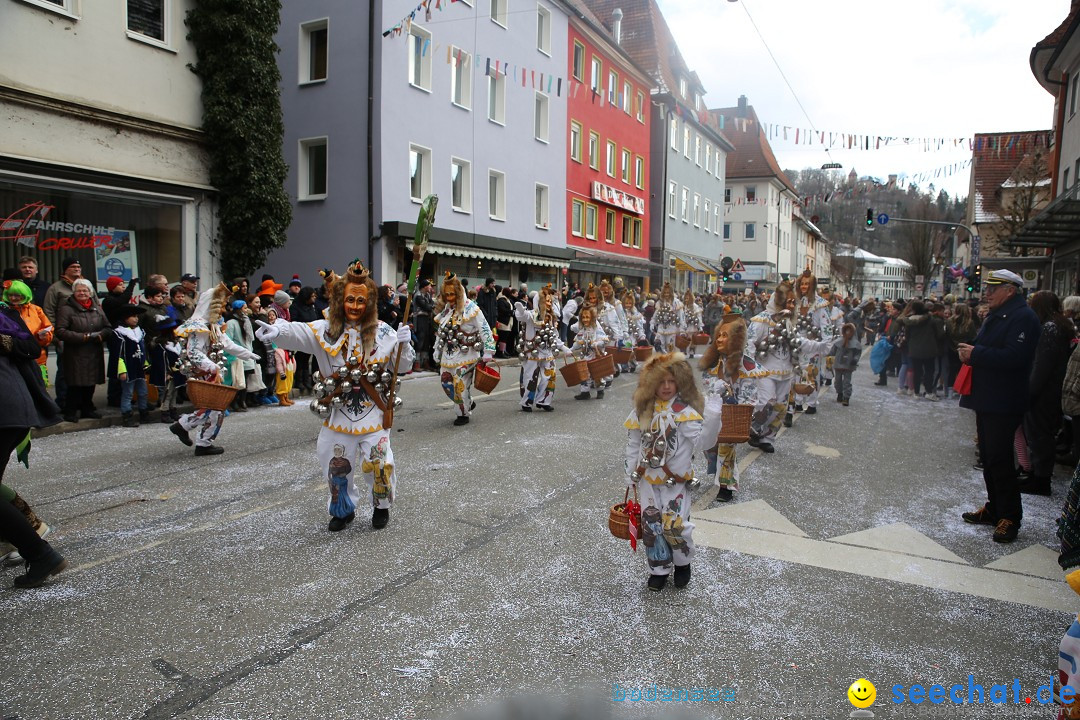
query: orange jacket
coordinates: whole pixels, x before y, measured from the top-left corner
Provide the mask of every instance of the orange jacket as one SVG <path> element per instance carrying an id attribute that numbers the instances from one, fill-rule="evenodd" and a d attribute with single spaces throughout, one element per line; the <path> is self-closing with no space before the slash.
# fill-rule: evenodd
<path id="1" fill-rule="evenodd" d="M 37 361 L 41 365 L 46 364 L 47 354 L 45 348 L 52 342 L 54 331 L 52 324 L 48 319 L 42 308 L 32 303 L 26 303 L 18 307 L 19 314 L 30 331 L 35 337 L 42 348 L 42 352 Z M 44 336 L 38 336 L 38 333 L 43 330 L 47 331 Z"/>

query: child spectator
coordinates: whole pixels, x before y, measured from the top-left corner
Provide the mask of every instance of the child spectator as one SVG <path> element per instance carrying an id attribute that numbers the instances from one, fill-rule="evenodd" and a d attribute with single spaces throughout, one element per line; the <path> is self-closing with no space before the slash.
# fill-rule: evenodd
<path id="1" fill-rule="evenodd" d="M 838 402 L 845 406 L 849 405 L 852 387 L 851 379 L 861 357 L 862 347 L 856 338 L 856 329 L 853 323 L 845 323 L 841 330 L 841 340 L 833 347 L 835 382 Z"/>
<path id="2" fill-rule="evenodd" d="M 122 427 L 138 427 L 140 423 L 148 420 L 148 392 L 146 380 L 146 364 L 148 359 L 143 330 L 139 325 L 140 316 L 145 312 L 145 308 L 138 305 L 125 305 L 116 309 L 114 318 L 117 325 L 106 337 L 110 352 L 110 359 L 108 376 L 118 380 L 121 385 L 120 407 L 123 420 Z M 133 393 L 137 398 L 139 418 L 135 420 L 132 405 Z"/>

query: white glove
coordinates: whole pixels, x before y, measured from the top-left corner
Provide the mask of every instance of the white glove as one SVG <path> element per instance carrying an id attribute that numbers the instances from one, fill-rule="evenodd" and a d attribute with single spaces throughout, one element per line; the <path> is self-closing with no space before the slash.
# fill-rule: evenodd
<path id="1" fill-rule="evenodd" d="M 518 301 L 514 303 L 514 309 L 517 311 L 524 311 L 525 307 L 525 306 L 522 302 Z"/>
<path id="2" fill-rule="evenodd" d="M 396 330 L 396 339 L 398 344 L 407 344 L 411 342 L 412 336 L 411 330 L 407 325 L 403 325 Z"/>
<path id="3" fill-rule="evenodd" d="M 706 397 L 704 409 L 706 414 L 715 415 L 721 414 L 724 403 L 724 394 L 721 392 L 713 392 Z"/>
<path id="4" fill-rule="evenodd" d="M 260 320 L 253 321 L 259 326 L 255 332 L 255 337 L 262 341 L 272 341 L 278 337 L 280 333 L 280 329 L 274 325 L 272 325 Z"/>
<path id="5" fill-rule="evenodd" d="M 485 363 L 492 361 L 493 357 L 493 353 L 491 351 L 485 350 L 483 354 L 483 358 L 482 358 Z"/>

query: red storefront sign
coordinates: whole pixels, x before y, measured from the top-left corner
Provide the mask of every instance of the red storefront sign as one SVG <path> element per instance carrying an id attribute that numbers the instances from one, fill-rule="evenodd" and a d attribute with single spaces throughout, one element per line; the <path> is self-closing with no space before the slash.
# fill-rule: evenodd
<path id="1" fill-rule="evenodd" d="M 591 198 L 639 215 L 645 212 L 645 200 L 629 194 L 617 189 L 603 184 L 598 181 L 591 181 Z"/>

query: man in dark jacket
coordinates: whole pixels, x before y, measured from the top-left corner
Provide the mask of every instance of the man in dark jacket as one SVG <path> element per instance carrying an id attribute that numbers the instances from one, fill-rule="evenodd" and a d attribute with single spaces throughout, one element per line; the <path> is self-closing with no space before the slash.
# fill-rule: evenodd
<path id="1" fill-rule="evenodd" d="M 485 281 L 484 285 L 477 293 L 476 303 L 487 320 L 491 328 L 495 328 L 497 316 L 497 297 L 499 292 L 496 287 L 494 278 L 488 277 Z"/>
<path id="2" fill-rule="evenodd" d="M 987 492 L 987 501 L 981 509 L 961 515 L 967 523 L 995 525 L 993 541 L 1007 544 L 1016 539 L 1022 520 L 1022 507 L 1020 489 L 1013 457 L 1013 437 L 1027 407 L 1029 379 L 1041 328 L 1038 318 L 1020 294 L 1022 280 L 1017 274 L 1007 270 L 995 270 L 984 283 L 989 312 L 972 346 L 961 342 L 957 347 L 960 361 L 970 364 L 972 374 L 971 393 L 961 398 L 961 406 L 975 411 L 979 450 Z"/>

